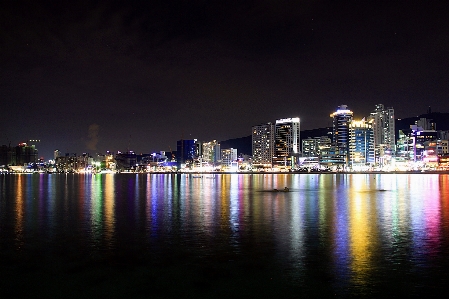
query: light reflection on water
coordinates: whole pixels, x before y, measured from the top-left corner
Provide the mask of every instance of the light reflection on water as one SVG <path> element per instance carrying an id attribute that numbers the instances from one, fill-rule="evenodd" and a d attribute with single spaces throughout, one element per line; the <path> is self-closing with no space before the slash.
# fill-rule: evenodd
<path id="1" fill-rule="evenodd" d="M 100 283 L 85 288 L 96 288 L 99 296 L 111 287 L 109 280 L 99 278 L 113 276 L 117 284 L 114 288 L 133 285 L 134 292 L 145 292 L 151 287 L 163 288 L 175 281 L 182 290 L 206 296 L 220 289 L 224 297 L 236 286 L 251 293 L 276 294 L 282 291 L 288 296 L 293 294 L 358 296 L 397 295 L 419 296 L 430 290 L 442 289 L 449 280 L 445 267 L 449 266 L 449 258 L 446 254 L 449 248 L 449 184 L 447 175 L 419 174 L 310 174 L 204 175 L 200 178 L 189 175 L 104 174 L 100 175 L 1 175 L 0 230 L 0 262 L 6 265 L 0 272 L 11 278 L 1 283 L 2 288 L 24 279 L 23 271 L 33 273 L 27 279 L 37 279 L 39 287 L 34 284 L 21 291 L 25 293 L 49 286 L 52 279 L 77 282 L 67 284 L 74 290 L 85 275 Z M 176 290 L 167 290 L 165 296 L 176 296 Z M 291 192 L 272 192 L 288 186 Z M 55 259 L 60 265 L 55 268 L 50 266 Z M 119 275 L 126 270 L 128 279 Z M 151 278 L 152 284 L 140 284 Z M 55 292 L 53 284 L 48 293 Z"/>

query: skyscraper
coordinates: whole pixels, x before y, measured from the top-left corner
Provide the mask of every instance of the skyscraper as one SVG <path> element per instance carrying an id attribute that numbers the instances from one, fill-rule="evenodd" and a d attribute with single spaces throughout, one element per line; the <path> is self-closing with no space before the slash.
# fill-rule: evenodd
<path id="1" fill-rule="evenodd" d="M 285 168 L 289 169 L 294 167 L 296 163 L 296 159 L 300 152 L 300 118 L 288 118 L 276 120 L 275 129 L 276 134 L 275 139 L 275 151 L 273 159 L 273 163 L 275 167 Z"/>
<path id="2" fill-rule="evenodd" d="M 374 144 L 373 127 L 373 120 L 367 121 L 364 119 L 360 121 L 352 121 L 350 124 L 350 144 L 349 148 L 350 164 L 351 167 L 365 167 L 369 164 L 374 164 L 375 160 Z"/>
<path id="3" fill-rule="evenodd" d="M 393 153 L 395 150 L 395 140 L 396 142 L 395 133 L 395 124 L 394 109 L 391 107 L 385 109 L 383 104 L 377 104 L 374 111 L 370 113 L 370 119 L 374 121 L 373 124 L 374 142 L 377 150 L 380 154 L 383 148 Z"/>
<path id="4" fill-rule="evenodd" d="M 335 112 L 329 115 L 333 118 L 333 142 L 337 148 L 340 155 L 344 157 L 346 163 L 348 163 L 349 155 L 349 126 L 353 118 L 353 112 L 348 109 L 347 105 L 341 105 Z"/>
<path id="5" fill-rule="evenodd" d="M 221 159 L 220 156 L 220 143 L 219 143 L 215 140 L 208 142 L 203 142 L 202 145 L 203 151 L 202 157 L 202 161 L 207 163 L 210 165 L 214 165 Z"/>
<path id="6" fill-rule="evenodd" d="M 267 167 L 272 168 L 272 160 L 274 155 L 275 135 L 275 125 L 269 121 L 269 123 L 257 125 L 252 127 L 252 143 L 253 167 L 261 167 L 259 168 Z"/>
<path id="7" fill-rule="evenodd" d="M 182 168 L 184 164 L 187 167 L 193 167 L 194 163 L 194 162 L 198 157 L 198 150 L 197 141 L 196 139 L 190 140 L 183 140 L 183 139 L 177 141 L 177 150 L 176 154 L 177 164 L 178 170 Z"/>

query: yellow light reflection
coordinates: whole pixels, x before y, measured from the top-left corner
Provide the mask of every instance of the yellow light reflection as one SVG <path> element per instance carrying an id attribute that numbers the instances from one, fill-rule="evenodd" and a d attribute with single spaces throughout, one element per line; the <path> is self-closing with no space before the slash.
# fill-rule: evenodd
<path id="1" fill-rule="evenodd" d="M 367 277 L 370 271 L 371 267 L 372 258 L 371 254 L 375 243 L 375 230 L 376 224 L 370 211 L 370 207 L 371 201 L 370 196 L 371 192 L 369 184 L 367 184 L 367 176 L 363 175 L 350 175 L 351 185 L 355 187 L 349 195 L 349 207 L 350 221 L 349 225 L 350 241 L 351 262 L 350 266 L 353 274 L 353 278 L 356 284 L 363 285 L 368 283 Z"/>
<path id="2" fill-rule="evenodd" d="M 228 222 L 230 210 L 229 212 L 230 183 L 231 174 L 224 174 L 226 175 L 221 175 L 221 190 L 220 217 L 220 227 L 227 227 L 229 222 Z"/>
<path id="3" fill-rule="evenodd" d="M 115 194 L 114 196 L 115 186 L 114 181 L 115 175 L 105 175 L 104 198 L 104 216 L 105 234 L 105 238 L 108 244 L 114 239 L 115 227 L 115 215 L 114 211 L 115 203 Z"/>
<path id="4" fill-rule="evenodd" d="M 15 238 L 17 249 L 21 248 L 23 244 L 23 231 L 24 213 L 24 209 L 23 188 L 23 184 L 22 175 L 18 174 L 20 175 L 17 175 L 16 194 L 17 194 L 16 201 L 16 207 L 15 211 L 16 213 Z"/>

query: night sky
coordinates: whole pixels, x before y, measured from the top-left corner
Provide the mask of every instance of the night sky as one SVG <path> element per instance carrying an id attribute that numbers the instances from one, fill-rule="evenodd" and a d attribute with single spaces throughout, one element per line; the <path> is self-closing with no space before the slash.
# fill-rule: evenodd
<path id="1" fill-rule="evenodd" d="M 110 2 L 84 1 L 3 1 L 0 10 L 0 97 L 1 101 L 0 144 L 14 144 L 31 139 L 40 139 L 39 155 L 50 160 L 54 149 L 77 154 L 132 150 L 138 153 L 175 149 L 178 139 L 223 140 L 251 135 L 251 126 L 288 117 L 301 117 L 301 130 L 330 126 L 330 115 L 338 105 L 347 104 L 358 119 L 368 115 L 378 103 L 394 107 L 397 118 L 425 114 L 429 105 L 436 112 L 449 112 L 449 5 L 447 1 L 164 1 Z"/>

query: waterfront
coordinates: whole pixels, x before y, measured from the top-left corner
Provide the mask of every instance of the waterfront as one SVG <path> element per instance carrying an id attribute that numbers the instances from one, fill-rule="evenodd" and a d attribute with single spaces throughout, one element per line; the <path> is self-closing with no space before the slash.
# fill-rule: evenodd
<path id="1" fill-rule="evenodd" d="M 129 297 L 179 298 L 184 297 L 216 298 L 239 297 L 360 297 L 428 297 L 445 291 L 449 281 L 449 174 L 204 174 L 200 177 L 190 174 L 130 174 L 0 174 L 0 284 L 2 295 L 9 297 Z M 272 192 L 287 186 L 291 192 Z"/>

